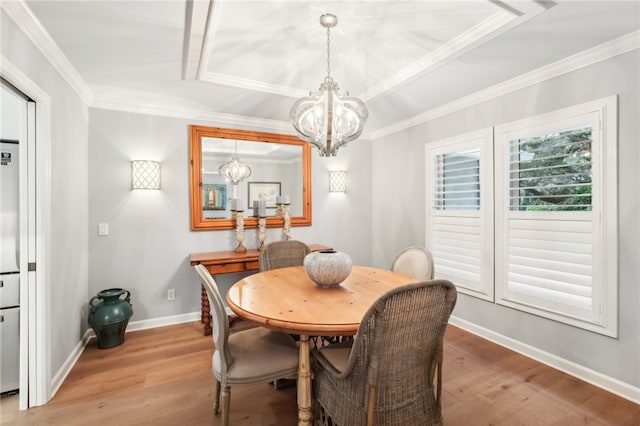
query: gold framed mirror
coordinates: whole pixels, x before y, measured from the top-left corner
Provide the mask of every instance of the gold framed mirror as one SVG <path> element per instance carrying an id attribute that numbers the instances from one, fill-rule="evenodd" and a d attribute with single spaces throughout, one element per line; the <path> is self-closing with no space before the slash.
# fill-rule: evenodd
<path id="1" fill-rule="evenodd" d="M 191 230 L 212 230 L 235 229 L 236 224 L 232 216 L 232 209 L 235 204 L 237 210 L 244 209 L 244 228 L 257 228 L 257 219 L 258 211 L 253 209 L 253 201 L 266 199 L 267 227 L 283 227 L 283 218 L 276 215 L 275 198 L 281 197 L 290 201 L 291 226 L 311 226 L 311 156 L 309 144 L 292 135 L 279 134 L 204 126 L 190 125 L 190 190 Z M 251 169 L 251 175 L 236 184 L 226 180 L 220 173 L 220 166 L 236 158 Z"/>

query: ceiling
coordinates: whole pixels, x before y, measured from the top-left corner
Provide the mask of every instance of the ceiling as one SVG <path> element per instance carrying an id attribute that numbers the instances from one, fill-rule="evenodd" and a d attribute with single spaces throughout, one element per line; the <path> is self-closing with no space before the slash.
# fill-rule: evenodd
<path id="1" fill-rule="evenodd" d="M 295 99 L 318 89 L 327 72 L 326 30 L 318 23 L 323 12 L 338 16 L 338 25 L 331 30 L 331 75 L 344 90 L 366 102 L 370 113 L 364 138 L 380 137 L 416 123 L 439 111 L 445 111 L 461 99 L 483 98 L 490 90 L 509 90 L 504 82 L 515 82 L 536 70 L 542 70 L 605 45 L 615 52 L 616 40 L 631 40 L 636 49 L 640 22 L 640 1 L 391 1 L 215 0 L 57 1 L 9 0 L 19 4 L 44 31 L 49 56 L 59 63 L 58 68 L 75 75 L 74 81 L 90 106 L 199 119 L 211 119 L 238 127 L 247 126 L 290 132 L 289 109 Z M 18 6 L 2 6 L 15 15 Z"/>

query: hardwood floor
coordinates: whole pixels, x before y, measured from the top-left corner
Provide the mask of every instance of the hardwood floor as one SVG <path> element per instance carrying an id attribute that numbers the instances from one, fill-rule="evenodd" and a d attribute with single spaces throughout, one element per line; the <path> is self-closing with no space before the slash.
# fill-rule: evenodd
<path id="1" fill-rule="evenodd" d="M 4 398 L 0 406 L 1 425 L 171 425 L 188 426 L 220 424 L 220 417 L 212 414 L 212 389 L 214 383 L 211 372 L 212 341 L 210 336 L 203 336 L 200 322 L 127 333 L 125 344 L 109 349 L 98 349 L 95 340 L 91 341 L 54 398 L 46 405 L 21 412 L 17 412 L 17 397 Z M 492 425 L 497 426 L 528 425 L 640 425 L 640 406 L 459 329 L 450 325 L 445 340 L 443 414 L 446 426 Z M 296 387 L 274 390 L 271 384 L 232 387 L 230 424 L 234 426 L 296 425 Z"/>

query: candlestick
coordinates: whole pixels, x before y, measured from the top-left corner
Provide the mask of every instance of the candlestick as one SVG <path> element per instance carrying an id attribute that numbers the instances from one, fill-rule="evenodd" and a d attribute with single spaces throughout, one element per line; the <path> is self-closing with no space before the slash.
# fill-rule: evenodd
<path id="1" fill-rule="evenodd" d="M 244 224 L 243 209 L 234 211 L 236 222 L 236 237 L 238 244 L 234 251 L 237 253 L 243 253 L 248 250 L 243 246 L 244 234 Z"/>
<path id="2" fill-rule="evenodd" d="M 290 228 L 291 228 L 290 205 L 289 203 L 286 203 L 282 205 L 283 216 L 284 222 L 283 231 L 283 235 L 285 240 L 291 240 Z"/>
<path id="3" fill-rule="evenodd" d="M 259 245 L 258 250 L 262 250 L 264 246 L 264 242 L 266 237 L 266 216 L 260 216 L 258 219 L 259 232 L 258 233 Z"/>

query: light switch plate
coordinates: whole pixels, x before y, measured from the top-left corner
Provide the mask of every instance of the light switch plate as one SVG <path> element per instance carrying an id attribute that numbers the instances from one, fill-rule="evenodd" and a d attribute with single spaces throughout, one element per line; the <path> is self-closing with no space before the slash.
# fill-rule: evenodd
<path id="1" fill-rule="evenodd" d="M 108 223 L 99 223 L 98 228 L 98 235 L 101 236 L 105 236 L 109 235 L 109 227 Z"/>

